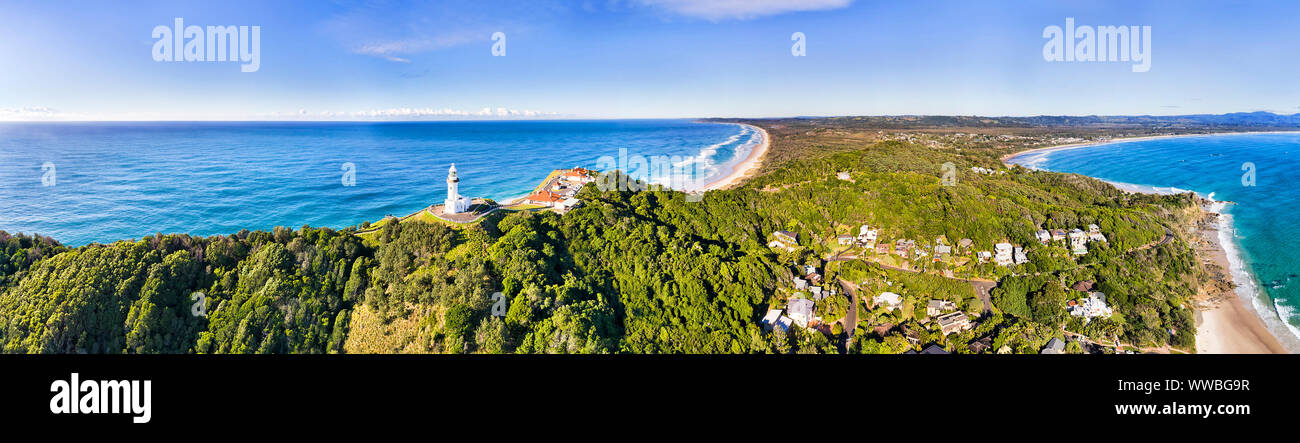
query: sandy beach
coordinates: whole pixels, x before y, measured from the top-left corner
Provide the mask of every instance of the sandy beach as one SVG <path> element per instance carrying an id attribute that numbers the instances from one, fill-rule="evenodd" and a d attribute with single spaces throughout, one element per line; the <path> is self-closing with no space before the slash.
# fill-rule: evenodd
<path id="1" fill-rule="evenodd" d="M 699 189 L 703 191 L 725 189 L 735 186 L 757 173 L 759 167 L 769 148 L 770 142 L 770 137 L 768 133 L 760 127 L 745 124 L 743 125 L 754 129 L 760 132 L 762 136 L 762 141 L 750 151 L 749 155 L 745 159 L 735 166 L 730 174 L 716 181 L 710 183 Z"/>
<path id="2" fill-rule="evenodd" d="M 1206 290 L 1208 299 L 1197 304 L 1196 311 L 1197 335 L 1197 352 L 1205 354 L 1243 354 L 1288 353 L 1287 349 L 1269 329 L 1248 300 L 1243 300 L 1235 290 L 1240 283 L 1233 274 L 1227 252 L 1220 238 L 1219 230 L 1224 228 L 1221 215 L 1209 209 L 1203 209 L 1205 216 L 1197 228 L 1198 241 L 1195 252 L 1217 282 Z M 1005 155 L 1000 160 L 1010 167 L 1009 159 L 1029 154 L 1072 149 L 1115 143 L 1183 137 L 1273 133 L 1297 133 L 1297 131 L 1262 131 L 1258 132 L 1227 132 L 1223 133 L 1167 135 L 1124 138 L 1037 148 Z M 1111 183 L 1121 189 L 1131 192 L 1144 192 L 1123 184 Z"/>
<path id="3" fill-rule="evenodd" d="M 1226 249 L 1221 244 L 1219 230 L 1224 228 L 1220 222 L 1220 214 L 1207 211 L 1207 219 L 1198 230 L 1200 241 L 1196 249 L 1202 260 L 1208 260 L 1214 265 L 1207 268 L 1221 283 L 1217 288 L 1210 288 L 1210 299 L 1197 306 L 1197 352 L 1207 354 L 1240 354 L 1287 353 L 1286 349 L 1268 329 L 1249 301 L 1243 299 L 1238 295 Z"/>
<path id="4" fill-rule="evenodd" d="M 719 190 L 734 187 L 756 174 L 770 146 L 770 135 L 763 129 L 754 125 L 740 124 L 758 131 L 761 135 L 761 142 L 752 148 L 746 157 L 734 167 L 730 174 L 708 183 L 698 189 L 698 191 Z M 531 193 L 503 200 L 502 205 L 507 206 L 519 204 Z"/>
<path id="5" fill-rule="evenodd" d="M 1109 144 L 1175 138 L 1210 136 L 1219 136 L 1249 134 L 1273 134 L 1300 133 L 1300 131 L 1246 131 L 1244 132 L 1227 132 L 1196 134 L 1183 134 L 1148 136 L 1119 138 L 1051 146 L 1025 150 L 1003 155 L 999 160 L 1006 166 L 1012 166 L 1009 160 L 1016 157 L 1030 154 L 1066 150 Z"/>

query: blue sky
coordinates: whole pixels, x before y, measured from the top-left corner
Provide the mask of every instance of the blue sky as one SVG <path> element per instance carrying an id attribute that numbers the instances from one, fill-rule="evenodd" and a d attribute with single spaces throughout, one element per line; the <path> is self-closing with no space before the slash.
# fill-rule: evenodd
<path id="1" fill-rule="evenodd" d="M 662 118 L 912 114 L 981 115 L 1191 114 L 1248 111 L 1300 112 L 1300 89 L 1294 79 L 1300 68 L 1300 35 L 1293 26 L 1300 2 L 1105 1 L 1069 2 L 796 0 L 382 1 L 171 1 L 91 2 L 0 0 L 0 60 L 0 120 L 189 120 L 547 118 Z M 255 25 L 261 27 L 260 70 L 246 74 L 233 62 L 156 63 L 151 56 L 154 26 L 170 26 L 176 16 L 189 25 Z M 1043 60 L 1044 27 L 1064 25 L 1068 16 L 1081 25 L 1152 26 L 1151 71 L 1132 73 L 1129 63 L 1053 63 Z M 492 57 L 493 32 L 506 34 L 506 57 Z M 793 32 L 806 35 L 806 57 L 791 56 Z"/>

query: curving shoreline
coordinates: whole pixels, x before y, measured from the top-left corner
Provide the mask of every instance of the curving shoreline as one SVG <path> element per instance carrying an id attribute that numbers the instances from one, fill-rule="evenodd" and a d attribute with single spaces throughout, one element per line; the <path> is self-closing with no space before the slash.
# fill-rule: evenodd
<path id="1" fill-rule="evenodd" d="M 1270 314 L 1280 325 L 1282 321 L 1276 312 L 1256 308 L 1248 298 L 1261 296 L 1255 283 L 1253 274 L 1240 255 L 1240 246 L 1231 243 L 1230 233 L 1232 229 L 1230 215 L 1223 213 L 1221 203 L 1210 200 L 1211 204 L 1201 206 L 1203 218 L 1213 217 L 1215 221 L 1197 230 L 1197 234 L 1207 246 L 1193 248 L 1200 261 L 1216 264 L 1224 273 L 1216 278 L 1232 289 L 1219 292 L 1208 306 L 1198 306 L 1196 310 L 1197 336 L 1197 352 L 1211 354 L 1240 354 L 1300 352 L 1300 342 L 1289 336 L 1282 336 L 1269 327 L 1266 316 Z M 1030 155 L 1113 144 L 1171 138 L 1280 133 L 1300 133 L 1300 131 L 1258 131 L 1150 136 L 1123 138 L 1104 141 L 1078 143 L 1030 149 L 1005 155 L 999 159 L 1007 167 L 1017 164 L 1012 160 Z M 1145 190 L 1139 185 L 1128 185 L 1097 178 L 1127 192 L 1163 193 L 1155 189 Z M 1286 342 L 1291 346 L 1284 346 L 1283 338 L 1292 339 Z"/>
<path id="2" fill-rule="evenodd" d="M 1197 352 L 1211 354 L 1288 353 L 1288 347 L 1283 344 L 1281 337 L 1270 330 L 1265 319 L 1266 313 L 1271 313 L 1278 323 L 1283 320 L 1275 313 L 1258 309 L 1249 298 L 1260 296 L 1249 268 L 1241 258 L 1236 246 L 1230 243 L 1233 229 L 1230 215 L 1223 212 L 1224 203 L 1212 202 L 1209 208 L 1201 207 L 1207 217 L 1213 217 L 1214 222 L 1197 231 L 1206 246 L 1196 248 L 1197 255 L 1210 259 L 1224 274 L 1219 278 L 1231 287 L 1216 294 L 1217 302 L 1197 309 Z M 1248 279 L 1247 284 L 1242 284 L 1241 279 Z M 1291 349 L 1296 348 L 1293 342 Z"/>
<path id="3" fill-rule="evenodd" d="M 757 130 L 761 136 L 761 141 L 751 149 L 746 158 L 732 168 L 731 173 L 701 187 L 698 191 L 704 191 L 725 189 L 736 186 L 757 173 L 758 169 L 769 149 L 770 143 L 770 136 L 763 128 L 749 124 L 739 123 L 737 124 Z"/>
<path id="4" fill-rule="evenodd" d="M 1035 148 L 1006 154 L 1000 157 L 1001 162 L 1008 167 L 1014 164 L 1010 160 L 1019 157 L 1036 154 L 1113 144 L 1154 140 L 1177 138 L 1223 136 L 1254 134 L 1300 134 L 1300 131 L 1243 131 L 1241 132 L 1226 132 L 1191 134 L 1180 134 L 1126 137 L 1097 141 L 1084 142 Z"/>
<path id="5" fill-rule="evenodd" d="M 714 179 L 706 183 L 694 191 L 699 192 L 726 189 L 736 186 L 756 174 L 770 147 L 770 135 L 762 128 L 754 125 L 742 123 L 735 123 L 738 125 L 751 128 L 760 134 L 761 141 L 751 149 L 745 158 L 734 166 L 729 174 Z M 504 199 L 502 204 L 510 205 L 520 202 L 531 193 L 527 193 L 514 197 Z"/>

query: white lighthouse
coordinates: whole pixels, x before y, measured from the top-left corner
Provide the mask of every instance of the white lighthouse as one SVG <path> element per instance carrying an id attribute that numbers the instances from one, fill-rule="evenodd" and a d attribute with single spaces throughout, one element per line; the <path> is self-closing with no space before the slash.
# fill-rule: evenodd
<path id="1" fill-rule="evenodd" d="M 444 204 L 444 213 L 449 214 L 461 213 L 467 211 L 470 205 L 470 199 L 459 195 L 458 190 L 458 186 L 459 180 L 455 166 L 452 164 L 449 170 L 447 181 L 447 190 L 448 194 Z"/>

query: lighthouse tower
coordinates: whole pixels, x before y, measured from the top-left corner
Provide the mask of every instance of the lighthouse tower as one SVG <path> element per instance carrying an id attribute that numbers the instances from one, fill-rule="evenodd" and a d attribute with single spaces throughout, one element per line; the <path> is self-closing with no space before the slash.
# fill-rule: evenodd
<path id="1" fill-rule="evenodd" d="M 449 214 L 461 213 L 467 211 L 470 204 L 470 199 L 459 195 L 458 190 L 458 186 L 459 180 L 455 166 L 452 164 L 449 170 L 447 181 L 447 190 L 448 194 L 444 204 L 444 213 Z"/>

